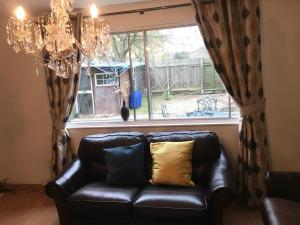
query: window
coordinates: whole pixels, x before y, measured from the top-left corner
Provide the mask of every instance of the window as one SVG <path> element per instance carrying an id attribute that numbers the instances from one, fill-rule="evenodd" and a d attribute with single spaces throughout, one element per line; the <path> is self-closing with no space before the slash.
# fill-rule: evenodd
<path id="1" fill-rule="evenodd" d="M 83 118 L 92 117 L 94 114 L 94 101 L 93 90 L 91 81 L 90 76 L 86 75 L 86 72 L 87 68 L 82 68 L 82 71 L 80 79 L 80 84 L 77 97 L 75 104 L 75 106 L 70 118 L 72 119 L 77 118 Z"/>
<path id="2" fill-rule="evenodd" d="M 114 85 L 115 81 L 116 83 L 116 78 L 113 73 L 98 73 L 100 74 L 95 74 L 95 80 L 96 78 L 95 82 L 96 86 L 110 86 Z"/>
<path id="3" fill-rule="evenodd" d="M 190 26 L 177 28 L 124 33 L 111 35 L 111 44 L 109 54 L 106 58 L 94 58 L 87 76 L 87 66 L 83 65 L 81 79 L 86 79 L 80 86 L 80 90 L 77 99 L 77 107 L 73 119 L 86 119 L 90 118 L 100 120 L 121 120 L 120 109 L 124 102 L 130 109 L 130 120 L 139 120 L 207 118 L 230 118 L 239 116 L 239 109 L 229 95 L 214 68 L 197 26 Z M 81 90 L 89 83 L 89 88 L 83 94 Z"/>

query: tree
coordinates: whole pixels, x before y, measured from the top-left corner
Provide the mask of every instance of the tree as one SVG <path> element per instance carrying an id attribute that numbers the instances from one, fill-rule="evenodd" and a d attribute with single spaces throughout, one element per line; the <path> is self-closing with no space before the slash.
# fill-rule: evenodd
<path id="1" fill-rule="evenodd" d="M 130 45 L 128 45 L 128 33 L 122 34 L 111 35 L 111 49 L 110 56 L 113 61 L 120 62 L 124 62 L 128 59 L 129 47 L 130 46 L 131 48 L 132 60 L 135 62 L 139 62 L 143 63 L 144 61 L 144 40 L 143 33 L 141 32 L 137 32 L 133 33 L 130 33 L 129 39 L 129 43 Z M 152 32 L 147 32 L 148 46 L 149 49 L 156 50 L 163 49 L 163 46 L 166 40 L 166 39 L 165 35 L 161 34 L 160 31 L 150 31 Z"/>
<path id="2" fill-rule="evenodd" d="M 150 76 L 159 87 L 161 89 L 163 98 L 167 100 L 171 99 L 171 91 L 174 86 L 180 81 L 178 80 L 171 79 L 171 69 L 173 55 L 165 45 L 170 42 L 169 34 L 164 33 L 159 32 L 161 31 L 151 31 L 151 34 L 149 38 L 149 59 L 150 71 Z"/>
<path id="3" fill-rule="evenodd" d="M 188 59 L 189 57 L 189 53 L 185 51 L 180 51 L 182 52 L 175 52 L 173 56 L 173 59 Z"/>
<path id="4" fill-rule="evenodd" d="M 172 88 L 178 84 L 179 80 L 177 79 L 178 80 L 171 79 L 171 69 L 172 59 L 168 56 L 165 55 L 164 58 L 164 64 L 162 65 L 157 65 L 154 60 L 152 61 L 151 66 L 151 72 L 150 72 L 152 76 L 151 76 L 154 80 L 159 86 L 162 92 L 162 95 L 164 99 L 169 100 L 171 99 L 171 92 Z M 161 69 L 165 68 L 165 72 L 162 72 Z M 157 61 L 163 61 L 158 59 Z"/>
<path id="5" fill-rule="evenodd" d="M 110 61 L 115 62 L 128 63 L 129 57 L 129 51 L 131 47 L 131 54 L 132 62 L 141 64 L 145 63 L 144 46 L 144 37 L 142 32 L 134 32 L 136 33 L 130 33 L 129 37 L 128 34 L 129 33 L 112 35 L 111 38 L 111 47 L 109 57 Z M 147 47 L 151 49 L 162 49 L 166 39 L 165 36 L 160 33 L 160 31 L 152 31 L 147 33 L 148 45 Z M 133 78 L 131 73 L 130 75 L 130 88 L 133 92 Z"/>
<path id="6" fill-rule="evenodd" d="M 124 34 L 112 35 L 111 38 L 111 57 L 113 61 L 121 62 L 125 63 L 128 56 L 129 50 L 129 46 L 133 47 L 132 46 L 137 42 L 138 38 L 138 33 L 135 33 L 131 34 L 129 40 L 128 39 L 128 34 L 126 33 Z M 128 45 L 128 40 L 130 44 L 131 45 Z"/>

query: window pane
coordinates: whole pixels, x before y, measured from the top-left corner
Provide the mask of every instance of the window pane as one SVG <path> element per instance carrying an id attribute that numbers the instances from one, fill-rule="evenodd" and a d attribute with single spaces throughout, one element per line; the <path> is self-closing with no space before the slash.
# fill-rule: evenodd
<path id="1" fill-rule="evenodd" d="M 86 75 L 86 72 L 87 68 L 82 68 L 80 79 L 80 82 L 79 91 L 91 91 L 92 89 L 91 83 L 90 76 Z"/>
<path id="2" fill-rule="evenodd" d="M 95 74 L 96 80 L 96 86 L 106 86 L 110 85 L 112 86 L 117 85 L 117 82 L 118 80 L 114 73 L 105 73 L 103 74 Z"/>
<path id="3" fill-rule="evenodd" d="M 86 68 L 83 68 L 81 72 L 79 89 L 74 108 L 72 113 L 70 117 L 72 119 L 90 117 L 92 117 L 94 113 L 93 101 L 91 80 L 90 76 L 86 75 Z"/>
<path id="4" fill-rule="evenodd" d="M 107 56 L 103 57 L 95 58 L 90 64 L 90 69 L 88 69 L 89 65 L 89 61 L 82 64 L 82 74 L 89 74 L 85 77 L 89 77 L 93 91 L 89 99 L 93 104 L 86 104 L 85 108 L 91 107 L 84 110 L 89 112 L 93 111 L 93 105 L 94 103 L 94 114 L 92 117 L 86 114 L 74 113 L 81 119 L 106 120 L 112 121 L 113 120 L 121 120 L 120 111 L 123 100 L 125 101 L 127 108 L 129 103 L 129 77 L 128 38 L 127 34 L 118 34 L 116 35 L 111 35 L 111 45 Z M 81 98 L 78 94 L 78 107 L 80 110 Z M 86 86 L 84 89 L 88 89 Z"/>
<path id="5" fill-rule="evenodd" d="M 83 62 L 81 74 L 79 91 L 76 102 L 71 118 L 113 121 L 122 121 L 120 111 L 124 100 L 126 107 L 130 107 L 130 115 L 129 120 L 133 120 L 135 114 L 137 120 L 148 119 L 150 110 L 152 119 L 178 119 L 201 118 L 218 118 L 239 117 L 239 109 L 236 104 L 228 94 L 213 66 L 197 26 L 186 27 L 119 34 L 111 35 L 111 45 L 107 56 L 96 58 L 91 62 Z"/>
<path id="6" fill-rule="evenodd" d="M 151 94 L 153 115 L 153 119 L 174 118 L 196 118 L 229 117 L 229 97 L 218 75 L 215 71 L 197 26 L 192 27 L 188 27 L 151 31 L 147 32 L 148 44 L 147 49 L 149 57 Z"/>
<path id="7" fill-rule="evenodd" d="M 87 93 L 83 94 L 79 93 L 77 97 L 78 111 L 79 117 L 81 117 L 85 115 L 92 115 L 93 113 L 93 104 L 92 93 Z"/>
<path id="8" fill-rule="evenodd" d="M 235 101 L 231 98 L 230 97 L 231 101 L 231 117 L 234 118 L 240 118 L 240 111 L 238 106 Z"/>

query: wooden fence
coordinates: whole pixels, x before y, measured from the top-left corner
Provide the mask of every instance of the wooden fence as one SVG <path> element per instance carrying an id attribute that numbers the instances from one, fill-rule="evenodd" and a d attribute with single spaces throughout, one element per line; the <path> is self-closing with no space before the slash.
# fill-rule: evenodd
<path id="1" fill-rule="evenodd" d="M 202 93 L 216 93 L 225 92 L 224 86 L 210 61 L 202 59 L 194 59 L 190 60 L 174 60 L 164 65 L 150 65 L 150 75 L 149 73 L 151 89 L 152 92 L 183 91 L 196 91 Z M 135 68 L 135 77 L 134 75 L 135 90 L 139 90 L 145 92 L 145 80 L 144 78 L 145 70 L 144 66 L 140 66 Z"/>

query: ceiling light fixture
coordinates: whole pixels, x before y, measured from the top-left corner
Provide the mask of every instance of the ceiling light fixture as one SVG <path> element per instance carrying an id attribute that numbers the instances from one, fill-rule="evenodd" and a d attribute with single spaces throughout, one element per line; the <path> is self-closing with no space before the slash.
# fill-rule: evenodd
<path id="1" fill-rule="evenodd" d="M 74 36 L 72 24 L 69 14 L 73 9 L 74 0 L 50 0 L 51 13 L 49 17 L 42 16 L 38 17 L 37 21 L 32 21 L 28 20 L 25 11 L 21 6 L 16 9 L 15 13 L 15 17 L 11 17 L 6 27 L 8 44 L 11 45 L 16 53 L 20 52 L 22 50 L 27 54 L 39 57 L 40 53 L 45 49 L 49 56 L 47 59 L 42 58 L 43 64 L 44 65 L 55 71 L 57 76 L 68 78 L 70 74 L 67 72 L 68 68 L 67 67 L 71 68 L 74 73 L 78 73 L 80 69 L 80 63 L 77 59 L 77 51 L 79 51 L 90 61 L 95 57 L 104 56 L 108 49 L 110 42 L 109 26 L 105 19 L 98 16 L 99 12 L 95 4 L 92 5 L 90 9 L 91 17 L 83 19 L 81 25 L 81 43 Z"/>

